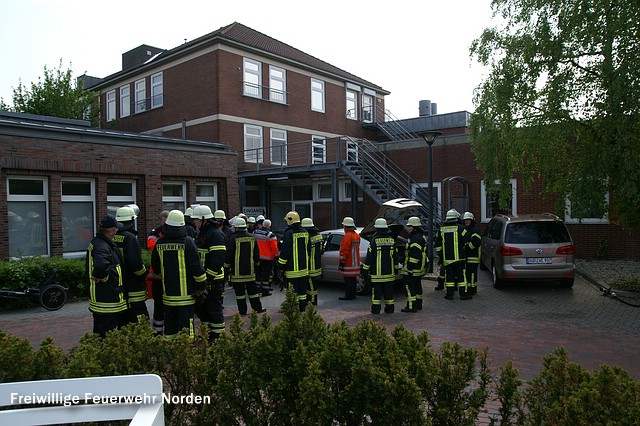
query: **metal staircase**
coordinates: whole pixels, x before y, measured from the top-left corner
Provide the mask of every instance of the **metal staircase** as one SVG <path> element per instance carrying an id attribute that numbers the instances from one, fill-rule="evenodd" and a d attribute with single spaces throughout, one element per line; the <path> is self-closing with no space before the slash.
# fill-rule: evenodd
<path id="1" fill-rule="evenodd" d="M 380 205 L 387 201 L 398 198 L 410 198 L 420 202 L 424 207 L 417 213 L 425 224 L 429 214 L 429 204 L 428 195 L 423 195 L 421 191 L 416 191 L 418 184 L 403 170 L 392 161 L 388 157 L 376 144 L 364 139 L 355 140 L 346 136 L 345 138 L 349 144 L 357 144 L 358 148 L 357 161 L 346 160 L 342 162 L 341 169 L 357 186 L 373 200 Z M 434 203 L 434 223 L 439 223 L 441 208 L 440 203 Z"/>
<path id="2" fill-rule="evenodd" d="M 372 125 L 373 125 L 392 141 L 404 141 L 420 139 L 418 135 L 406 127 L 401 120 L 400 120 L 387 109 L 384 109 L 381 119 L 377 119 Z"/>

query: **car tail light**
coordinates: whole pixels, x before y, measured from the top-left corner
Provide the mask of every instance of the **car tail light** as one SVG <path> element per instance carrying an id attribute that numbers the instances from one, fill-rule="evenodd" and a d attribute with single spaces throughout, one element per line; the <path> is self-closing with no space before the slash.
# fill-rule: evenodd
<path id="1" fill-rule="evenodd" d="M 502 256 L 518 256 L 523 254 L 523 253 L 520 248 L 506 246 L 502 246 L 499 254 Z"/>
<path id="2" fill-rule="evenodd" d="M 566 245 L 568 246 L 563 246 L 559 247 L 556 251 L 556 254 L 561 255 L 575 255 L 575 246 L 573 245 Z"/>

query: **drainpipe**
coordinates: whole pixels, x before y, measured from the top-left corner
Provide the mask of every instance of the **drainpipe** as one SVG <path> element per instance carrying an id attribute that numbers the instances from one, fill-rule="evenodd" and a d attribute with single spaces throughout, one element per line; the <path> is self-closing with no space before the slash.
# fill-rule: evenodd
<path id="1" fill-rule="evenodd" d="M 188 120 L 184 119 L 182 121 L 182 139 L 185 140 L 186 140 L 186 125 L 187 121 Z"/>

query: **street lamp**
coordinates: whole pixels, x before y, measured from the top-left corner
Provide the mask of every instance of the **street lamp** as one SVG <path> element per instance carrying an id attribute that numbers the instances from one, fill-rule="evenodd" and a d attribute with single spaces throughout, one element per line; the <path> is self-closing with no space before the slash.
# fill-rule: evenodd
<path id="1" fill-rule="evenodd" d="M 443 132 L 437 131 L 423 131 L 418 133 L 425 141 L 428 147 L 428 195 L 429 199 L 428 204 L 429 209 L 428 222 L 428 253 L 429 261 L 428 272 L 433 273 L 433 216 L 434 212 L 433 199 L 433 171 L 432 150 L 432 146 L 435 141 Z"/>

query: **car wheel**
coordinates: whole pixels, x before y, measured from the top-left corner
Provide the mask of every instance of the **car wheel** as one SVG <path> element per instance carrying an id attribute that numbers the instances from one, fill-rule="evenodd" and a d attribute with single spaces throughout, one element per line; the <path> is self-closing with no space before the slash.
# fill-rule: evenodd
<path id="1" fill-rule="evenodd" d="M 570 279 L 565 279 L 560 281 L 560 283 L 561 287 L 568 288 L 574 287 L 573 286 L 574 282 L 574 278 L 568 278 Z"/>
<path id="2" fill-rule="evenodd" d="M 356 294 L 362 296 L 371 294 L 371 291 L 370 284 L 364 280 L 360 277 L 358 277 L 356 283 Z"/>
<path id="3" fill-rule="evenodd" d="M 504 287 L 504 280 L 498 277 L 496 268 L 495 263 L 492 263 L 491 272 L 492 283 L 494 288 L 500 288 Z"/>

